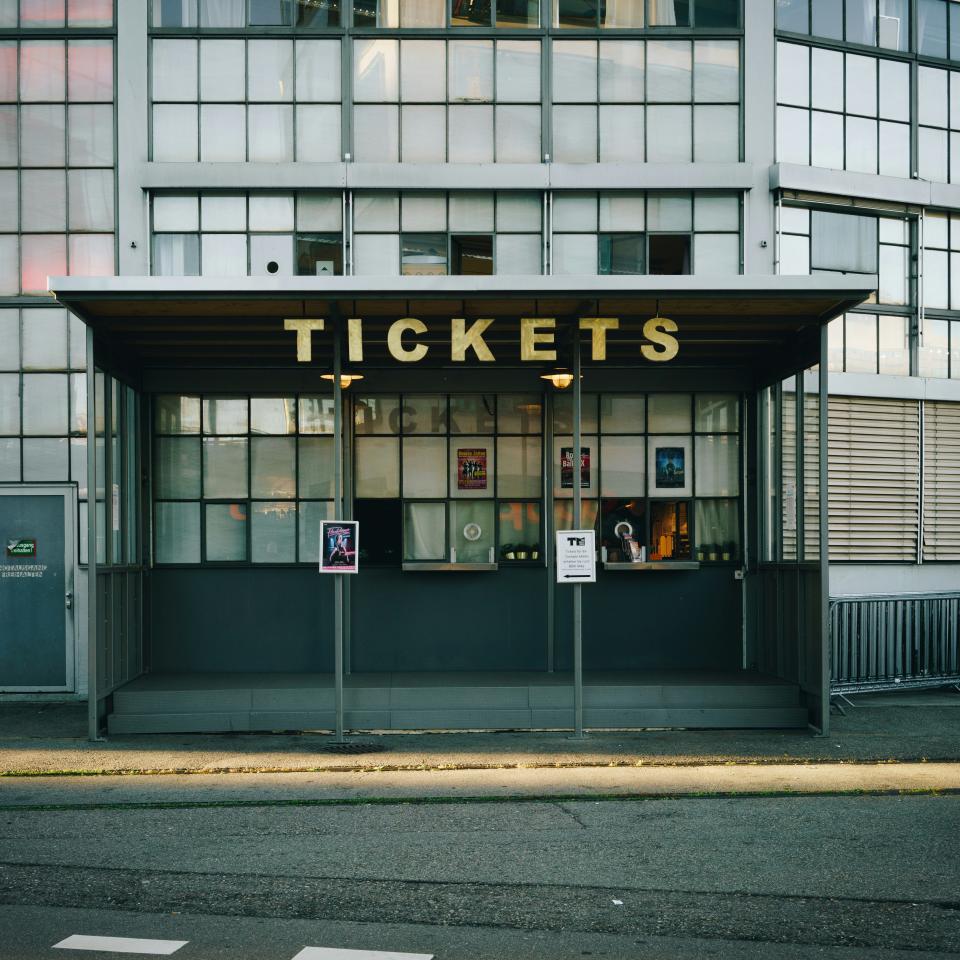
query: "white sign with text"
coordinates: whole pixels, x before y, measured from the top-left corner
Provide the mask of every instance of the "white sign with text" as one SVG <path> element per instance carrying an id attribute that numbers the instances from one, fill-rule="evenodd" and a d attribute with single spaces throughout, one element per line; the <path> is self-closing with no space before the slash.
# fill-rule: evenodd
<path id="1" fill-rule="evenodd" d="M 596 554 L 594 529 L 560 531 L 556 532 L 556 555 L 557 583 L 596 582 Z"/>

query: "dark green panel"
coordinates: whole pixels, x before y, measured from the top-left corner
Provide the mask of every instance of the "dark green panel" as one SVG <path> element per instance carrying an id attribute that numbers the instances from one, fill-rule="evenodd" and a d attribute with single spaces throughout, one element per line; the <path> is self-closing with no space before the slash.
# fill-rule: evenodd
<path id="1" fill-rule="evenodd" d="M 11 495 L 0 497 L 0 686 L 21 687 L 61 687 L 66 685 L 65 539 L 63 495 Z M 18 556 L 16 544 L 21 541 L 30 554 Z"/>
<path id="2" fill-rule="evenodd" d="M 609 572 L 599 569 L 597 583 L 582 585 L 584 668 L 590 670 L 737 670 L 741 664 L 741 583 L 734 579 L 734 568 L 724 566 L 688 571 L 664 572 L 655 571 Z M 572 588 L 560 585 L 556 592 L 557 670 L 572 670 Z"/>
<path id="3" fill-rule="evenodd" d="M 327 672 L 333 669 L 333 644 L 332 578 L 322 576 L 311 568 L 184 569 L 158 568 L 152 572 L 152 668 L 154 672 L 197 672 L 220 671 L 251 672 Z"/>
<path id="4" fill-rule="evenodd" d="M 541 568 L 504 570 L 487 573 L 415 573 L 385 568 L 364 570 L 352 583 L 352 609 L 353 631 L 352 664 L 353 672 L 408 671 L 522 671 L 546 669 L 546 571 Z"/>

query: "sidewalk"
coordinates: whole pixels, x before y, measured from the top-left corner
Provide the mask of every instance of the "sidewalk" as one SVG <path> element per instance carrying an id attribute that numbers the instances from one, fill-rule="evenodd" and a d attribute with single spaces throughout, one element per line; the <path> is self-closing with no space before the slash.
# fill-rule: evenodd
<path id="1" fill-rule="evenodd" d="M 721 765 L 802 766 L 816 764 L 960 763 L 960 693 L 947 690 L 854 696 L 845 716 L 834 714 L 830 737 L 823 738 L 806 731 L 709 731 L 661 730 L 597 732 L 582 742 L 571 741 L 564 732 L 377 734 L 350 736 L 359 752 L 332 751 L 328 734 L 145 735 L 120 737 L 93 744 L 85 739 L 86 709 L 84 704 L 0 703 L 0 777 L 79 774 L 207 774 L 240 773 L 453 771 L 716 766 Z M 827 780 L 841 782 L 832 774 Z"/>

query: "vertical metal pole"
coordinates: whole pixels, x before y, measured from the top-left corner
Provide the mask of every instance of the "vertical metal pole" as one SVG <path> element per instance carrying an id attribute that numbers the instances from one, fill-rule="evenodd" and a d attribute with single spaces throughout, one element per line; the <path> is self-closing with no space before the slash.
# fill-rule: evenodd
<path id="1" fill-rule="evenodd" d="M 821 682 L 820 699 L 820 736 L 828 736 L 830 731 L 830 656 L 829 601 L 830 582 L 829 565 L 828 437 L 829 433 L 828 410 L 828 329 L 826 324 L 820 327 L 819 376 L 819 425 L 818 439 L 819 445 L 819 545 L 820 579 Z"/>
<path id="2" fill-rule="evenodd" d="M 342 442 L 343 429 L 342 406 L 340 326 L 338 317 L 332 320 L 334 342 L 333 353 L 334 415 L 334 509 L 335 519 L 342 519 L 343 509 L 343 481 Z M 334 578 L 334 648 L 335 742 L 344 742 L 344 715 L 343 696 L 344 674 L 343 651 L 343 574 L 335 573 Z"/>
<path id="3" fill-rule="evenodd" d="M 581 483 L 582 467 L 581 454 L 582 432 L 582 413 L 580 347 L 578 321 L 574 319 L 572 327 L 573 349 L 573 521 L 573 528 L 580 530 L 582 519 L 582 494 Z M 582 583 L 573 583 L 574 702 L 575 728 L 573 739 L 584 739 L 583 720 L 583 675 L 582 652 Z"/>
<path id="4" fill-rule="evenodd" d="M 98 679 L 99 671 L 98 640 L 97 565 L 97 538 L 96 401 L 96 380 L 93 330 L 86 325 L 86 379 L 87 399 L 86 404 L 87 432 L 87 605 L 88 697 L 88 738 L 94 741 L 99 740 L 99 702 Z"/>
<path id="5" fill-rule="evenodd" d="M 545 394 L 543 430 L 543 467 L 544 485 L 543 508 L 543 552 L 546 568 L 546 609 L 547 673 L 555 672 L 555 576 L 554 563 L 555 543 L 554 539 L 555 529 L 553 485 L 554 481 L 553 466 L 554 435 L 553 430 L 553 394 L 548 390 Z"/>

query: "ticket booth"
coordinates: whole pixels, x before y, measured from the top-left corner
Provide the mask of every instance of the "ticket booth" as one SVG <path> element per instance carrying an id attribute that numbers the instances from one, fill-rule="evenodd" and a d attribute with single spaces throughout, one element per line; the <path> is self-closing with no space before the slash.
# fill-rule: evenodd
<path id="1" fill-rule="evenodd" d="M 134 661 L 142 672 L 91 688 L 91 732 L 315 729 L 332 727 L 336 679 L 342 679 L 344 722 L 349 729 L 495 728 L 565 729 L 573 726 L 571 591 L 554 581 L 554 533 L 572 527 L 574 493 L 579 488 L 582 526 L 596 531 L 598 575 L 582 592 L 583 718 L 588 727 L 826 727 L 828 717 L 826 645 L 825 428 L 825 323 L 868 296 L 861 279 L 734 277 L 475 278 L 422 276 L 397 278 L 260 279 L 140 278 L 55 280 L 55 296 L 88 324 L 97 368 L 139 397 L 139 577 L 143 603 Z M 337 601 L 331 580 L 317 573 L 322 519 L 358 520 L 360 568 Z M 106 648 L 102 590 L 90 616 L 91 660 Z M 92 581 L 111 575 L 103 560 Z"/>

